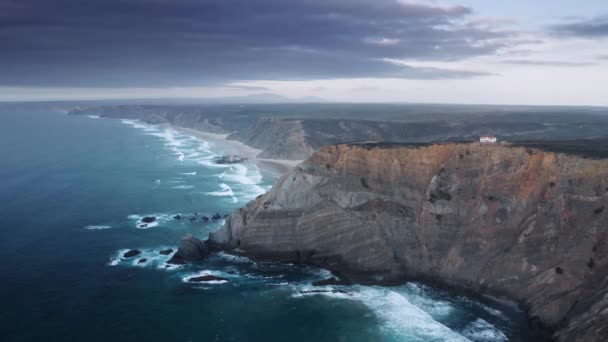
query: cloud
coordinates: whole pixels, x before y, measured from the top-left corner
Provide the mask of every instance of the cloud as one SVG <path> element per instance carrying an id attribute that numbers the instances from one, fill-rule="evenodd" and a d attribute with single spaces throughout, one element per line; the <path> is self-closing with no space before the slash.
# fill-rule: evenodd
<path id="1" fill-rule="evenodd" d="M 481 71 L 467 70 L 455 68 L 448 68 L 435 66 L 431 65 L 434 63 L 402 60 L 385 58 L 383 61 L 390 64 L 401 67 L 403 73 L 407 73 L 407 77 L 399 77 L 401 74 L 395 74 L 393 78 L 403 78 L 424 80 L 425 79 L 429 80 L 436 79 L 460 79 L 494 75 L 495 74 Z M 448 63 L 438 63 L 441 64 L 450 64 Z"/>
<path id="2" fill-rule="evenodd" d="M 565 23 L 552 26 L 550 29 L 554 34 L 564 36 L 588 38 L 603 38 L 608 37 L 608 16 L 604 16 L 585 19 L 578 19 Z"/>
<path id="3" fill-rule="evenodd" d="M 596 63 L 588 62 L 577 62 L 563 61 L 541 60 L 532 60 L 514 59 L 509 60 L 505 60 L 501 62 L 507 64 L 512 64 L 530 66 L 540 66 L 563 67 L 583 67 L 592 66 Z"/>
<path id="4" fill-rule="evenodd" d="M 265 0 L 116 0 L 94 1 L 70 0 L 24 0 L 9 2 L 0 0 L 3 5 L 0 12 L 0 85 L 21 86 L 152 87 L 193 86 L 218 85 L 240 80 L 291 80 L 344 78 L 353 77 L 450 78 L 480 76 L 472 73 L 422 69 L 383 62 L 382 58 L 419 59 L 434 61 L 450 61 L 495 54 L 497 50 L 514 45 L 514 33 L 475 25 L 467 22 L 473 11 L 470 7 L 415 3 L 396 0 L 309 0 L 303 1 Z"/>
<path id="5" fill-rule="evenodd" d="M 608 54 L 606 55 L 601 55 L 597 56 L 597 59 L 600 60 L 608 60 Z"/>

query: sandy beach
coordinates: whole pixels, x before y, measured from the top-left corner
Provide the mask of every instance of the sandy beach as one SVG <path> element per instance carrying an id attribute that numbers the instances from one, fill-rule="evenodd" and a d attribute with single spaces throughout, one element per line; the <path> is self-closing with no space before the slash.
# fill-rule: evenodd
<path id="1" fill-rule="evenodd" d="M 178 127 L 172 126 L 177 130 L 189 135 L 194 136 L 203 140 L 220 145 L 224 150 L 226 154 L 232 154 L 247 158 L 250 161 L 254 163 L 263 170 L 282 175 L 284 174 L 301 162 L 302 160 L 268 159 L 257 157 L 262 151 L 236 140 L 230 140 L 226 138 L 230 135 L 228 134 L 208 133 L 189 128 Z"/>

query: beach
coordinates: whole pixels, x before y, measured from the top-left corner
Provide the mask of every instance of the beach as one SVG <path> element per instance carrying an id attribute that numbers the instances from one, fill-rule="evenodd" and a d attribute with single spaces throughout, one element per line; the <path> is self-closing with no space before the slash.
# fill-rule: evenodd
<path id="1" fill-rule="evenodd" d="M 195 129 L 172 126 L 175 129 L 183 133 L 221 146 L 226 154 L 234 154 L 248 159 L 262 169 L 279 175 L 282 175 L 297 165 L 303 161 L 301 160 L 269 159 L 256 157 L 262 152 L 262 150 L 254 148 L 240 141 L 228 139 L 229 134 L 223 134 L 203 132 Z"/>

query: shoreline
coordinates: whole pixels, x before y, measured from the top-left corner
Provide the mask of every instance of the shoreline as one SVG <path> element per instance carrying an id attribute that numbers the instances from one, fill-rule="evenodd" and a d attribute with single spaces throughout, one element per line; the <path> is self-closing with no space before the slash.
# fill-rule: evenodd
<path id="1" fill-rule="evenodd" d="M 226 138 L 230 135 L 228 134 L 212 133 L 200 131 L 195 129 L 182 127 L 171 125 L 171 127 L 184 133 L 209 142 L 220 145 L 226 154 L 234 154 L 246 158 L 261 169 L 282 176 L 304 160 L 269 159 L 256 157 L 263 151 L 236 140 L 230 140 Z"/>

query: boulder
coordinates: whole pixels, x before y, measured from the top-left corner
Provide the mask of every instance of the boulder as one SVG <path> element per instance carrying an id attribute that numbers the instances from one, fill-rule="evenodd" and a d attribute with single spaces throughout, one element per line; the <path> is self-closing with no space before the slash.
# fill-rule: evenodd
<path id="1" fill-rule="evenodd" d="M 225 155 L 227 156 L 223 156 L 214 158 L 214 163 L 219 164 L 232 164 L 245 162 L 248 159 L 246 158 L 235 155 Z"/>
<path id="2" fill-rule="evenodd" d="M 172 217 L 176 220 L 180 220 L 181 219 L 181 215 L 179 214 L 175 215 Z"/>
<path id="3" fill-rule="evenodd" d="M 164 255 L 168 255 L 172 253 L 173 253 L 173 249 L 165 249 L 167 250 L 163 250 L 159 251 L 159 254 Z"/>
<path id="4" fill-rule="evenodd" d="M 222 216 L 220 214 L 216 213 L 214 215 L 213 213 L 212 219 L 214 220 L 218 220 L 222 218 Z"/>
<path id="5" fill-rule="evenodd" d="M 141 222 L 146 223 L 151 223 L 155 221 L 156 219 L 156 217 L 152 216 L 146 216 L 141 219 Z"/>
<path id="6" fill-rule="evenodd" d="M 126 252 L 123 255 L 124 258 L 130 258 L 138 255 L 141 254 L 141 251 L 137 250 L 130 250 Z"/>
<path id="7" fill-rule="evenodd" d="M 179 247 L 177 251 L 171 258 L 167 263 L 174 264 L 184 264 L 188 262 L 195 261 L 203 259 L 208 256 L 210 252 L 206 242 L 197 239 L 190 235 L 188 235 L 181 241 Z"/>
<path id="8" fill-rule="evenodd" d="M 147 262 L 147 259 L 145 258 L 140 259 L 138 260 L 138 264 L 141 264 Z"/>
<path id="9" fill-rule="evenodd" d="M 189 282 L 201 282 L 220 281 L 228 281 L 228 279 L 226 278 L 210 275 L 203 275 L 201 276 L 197 276 L 189 278 L 188 279 Z"/>
<path id="10" fill-rule="evenodd" d="M 210 218 L 207 216 L 202 216 L 202 220 L 205 222 L 208 222 Z"/>

